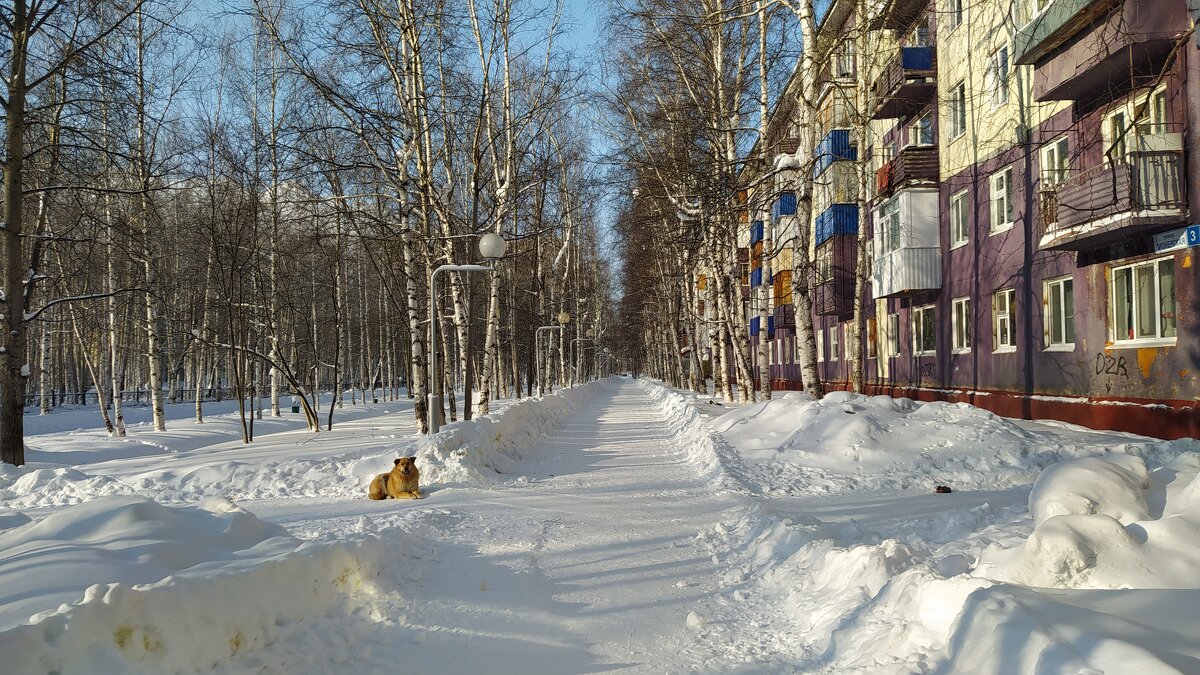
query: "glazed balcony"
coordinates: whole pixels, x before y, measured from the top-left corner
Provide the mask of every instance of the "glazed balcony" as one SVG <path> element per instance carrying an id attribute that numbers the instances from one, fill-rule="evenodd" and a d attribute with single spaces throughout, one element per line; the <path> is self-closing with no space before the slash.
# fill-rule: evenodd
<path id="1" fill-rule="evenodd" d="M 883 199 L 890 197 L 897 190 L 916 185 L 937 184 L 940 179 L 938 147 L 932 146 L 907 146 L 893 159 L 876 171 L 876 198 Z"/>
<path id="2" fill-rule="evenodd" d="M 1137 80 L 1157 74 L 1169 59 L 1178 35 L 1188 30 L 1189 22 L 1185 1 L 1181 0 L 1055 0 L 1018 31 L 1013 42 L 1013 56 L 1016 64 L 1036 65 L 1034 80 L 1034 98 L 1039 101 L 1068 100 L 1094 102 L 1097 92 L 1119 93 L 1127 90 Z"/>
<path id="3" fill-rule="evenodd" d="M 910 188 L 899 191 L 891 198 L 880 203 L 873 212 L 875 254 L 872 275 L 873 297 L 880 298 L 906 295 L 913 292 L 941 289 L 941 257 L 939 211 L 939 191 L 935 188 Z"/>
<path id="4" fill-rule="evenodd" d="M 1038 205 L 1039 247 L 1045 250 L 1086 250 L 1135 236 L 1148 234 L 1185 224 L 1188 212 L 1183 154 L 1181 150 L 1159 150 L 1131 153 L 1124 162 L 1097 166 L 1070 176 L 1061 184 L 1040 193 Z"/>
<path id="5" fill-rule="evenodd" d="M 932 46 L 918 47 L 902 47 L 898 55 L 884 67 L 882 72 L 872 85 L 872 97 L 874 104 L 873 119 L 886 119 L 906 117 L 933 101 L 937 95 L 936 72 L 936 49 Z"/>

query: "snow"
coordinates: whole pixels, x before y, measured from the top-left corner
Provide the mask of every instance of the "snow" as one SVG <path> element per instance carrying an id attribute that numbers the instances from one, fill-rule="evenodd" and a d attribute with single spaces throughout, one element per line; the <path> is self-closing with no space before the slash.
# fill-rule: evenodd
<path id="1" fill-rule="evenodd" d="M 83 410 L 30 419 L 29 466 L 0 468 L 0 659 L 7 672 L 504 672 L 1143 673 L 1200 671 L 1200 444 L 1003 418 L 970 406 L 834 393 L 817 402 L 798 392 L 738 408 L 642 379 L 611 378 L 532 399 L 498 402 L 491 416 L 446 425 L 433 439 L 416 435 L 408 402 L 344 407 L 332 432 L 307 433 L 299 416 L 257 421 L 255 444 L 243 447 L 232 405 L 210 405 L 205 425 L 189 422 L 190 405 L 168 407 L 169 432 L 153 432 L 146 409 L 129 408 L 130 437 L 114 440 L 95 428 L 95 412 Z M 399 454 L 418 457 L 424 500 L 370 502 L 365 486 Z"/>

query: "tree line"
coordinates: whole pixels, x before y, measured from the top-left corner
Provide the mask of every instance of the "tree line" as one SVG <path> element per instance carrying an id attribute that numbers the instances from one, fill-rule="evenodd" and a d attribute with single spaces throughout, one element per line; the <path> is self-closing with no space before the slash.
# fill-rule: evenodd
<path id="1" fill-rule="evenodd" d="M 24 464 L 23 416 L 32 401 L 43 414 L 87 391 L 110 434 L 124 435 L 123 391 L 147 391 L 156 429 L 165 429 L 164 404 L 191 400 L 199 423 L 210 394 L 223 391 L 238 401 L 245 443 L 253 440 L 254 420 L 298 404 L 311 431 L 332 426 L 336 407 L 365 400 L 412 398 L 417 429 L 426 431 L 429 275 L 440 264 L 477 262 L 476 238 L 493 231 L 509 240 L 508 252 L 490 275 L 452 273 L 438 287 L 439 355 L 435 390 L 465 392 L 462 411 L 452 395 L 441 414 L 450 420 L 488 412 L 490 398 L 531 392 L 538 379 L 581 377 L 568 331 L 559 331 L 542 360 L 553 367 L 537 374 L 532 332 L 566 310 L 577 334 L 612 335 L 607 299 L 612 290 L 594 208 L 600 190 L 580 112 L 590 97 L 575 57 L 559 43 L 561 8 L 514 0 L 317 0 L 250 0 L 216 9 L 155 0 L 82 1 L 16 0 L 0 10 L 5 32 L 3 109 L 5 129 L 1 309 L 5 330 L 0 361 L 0 459 Z"/>

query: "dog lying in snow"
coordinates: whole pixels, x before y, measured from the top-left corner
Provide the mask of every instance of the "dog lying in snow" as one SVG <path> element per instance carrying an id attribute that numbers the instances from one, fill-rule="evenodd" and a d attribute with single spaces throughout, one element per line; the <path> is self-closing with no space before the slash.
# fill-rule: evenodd
<path id="1" fill-rule="evenodd" d="M 389 498 L 402 499 L 419 499 L 419 472 L 415 463 L 415 457 L 401 457 L 394 460 L 394 468 L 388 473 L 382 473 L 375 476 L 369 487 L 369 498 L 373 500 L 380 500 Z"/>

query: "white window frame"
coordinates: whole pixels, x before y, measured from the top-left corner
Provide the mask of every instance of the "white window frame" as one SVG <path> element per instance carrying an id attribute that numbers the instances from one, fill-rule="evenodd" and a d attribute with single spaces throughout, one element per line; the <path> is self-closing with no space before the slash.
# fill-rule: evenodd
<path id="1" fill-rule="evenodd" d="M 824 329 L 815 330 L 816 339 L 817 361 L 819 363 L 825 361 L 824 346 Z"/>
<path id="2" fill-rule="evenodd" d="M 962 247 L 968 243 L 970 238 L 969 229 L 970 224 L 968 190 L 965 189 L 951 195 L 950 200 L 950 249 Z"/>
<path id="3" fill-rule="evenodd" d="M 965 135 L 967 124 L 967 114 L 966 109 L 967 101 L 965 80 L 961 80 L 951 87 L 948 109 L 949 118 L 950 140 L 955 140 Z"/>
<path id="4" fill-rule="evenodd" d="M 926 114 L 914 119 L 908 129 L 908 145 L 905 147 L 932 147 L 935 143 L 933 128 L 933 121 L 930 114 Z M 927 131 L 928 133 L 928 140 L 922 140 L 922 134 Z"/>
<path id="5" fill-rule="evenodd" d="M 1043 284 L 1043 298 L 1045 330 L 1045 351 L 1074 351 L 1075 347 L 1073 276 L 1067 276 L 1045 280 Z M 1061 309 L 1061 316 L 1056 316 L 1054 309 L 1056 305 Z M 1069 299 L 1067 289 L 1069 284 L 1071 289 Z M 1055 340 L 1056 328 L 1060 338 Z M 1071 339 L 1067 340 L 1068 332 Z"/>
<path id="6" fill-rule="evenodd" d="M 913 356 L 931 356 L 936 355 L 937 347 L 937 331 L 936 306 L 932 304 L 911 309 L 912 345 Z M 924 330 L 932 331 L 933 349 L 922 349 L 923 344 Z M 931 314 L 933 318 L 926 323 L 925 319 L 925 314 Z"/>
<path id="7" fill-rule="evenodd" d="M 1102 126 L 1102 150 L 1105 164 L 1111 164 L 1114 159 L 1118 162 L 1123 163 L 1130 149 L 1130 143 L 1133 130 L 1128 109 L 1125 104 L 1111 110 L 1104 115 Z M 1119 131 L 1117 121 L 1119 117 L 1121 121 Z M 1120 152 L 1111 152 L 1115 148 Z"/>
<path id="8" fill-rule="evenodd" d="M 900 202 L 899 195 L 895 195 L 881 204 L 878 209 L 877 228 L 880 234 L 880 248 L 882 253 L 886 255 L 903 247 L 900 219 Z"/>
<path id="9" fill-rule="evenodd" d="M 839 339 L 840 325 L 835 323 L 835 324 L 829 327 L 829 339 L 830 361 L 839 361 Z"/>
<path id="10" fill-rule="evenodd" d="M 886 357 L 892 358 L 900 356 L 900 345 L 902 344 L 900 338 L 900 318 L 898 313 L 889 313 L 887 316 L 888 326 L 886 350 Z"/>
<path id="11" fill-rule="evenodd" d="M 1011 71 L 1011 66 L 1008 45 L 1003 45 L 993 52 L 988 61 L 985 76 L 985 83 L 989 94 L 992 111 L 1008 103 L 1010 97 L 1009 82 Z"/>
<path id="12" fill-rule="evenodd" d="M 1015 221 L 1015 208 L 1013 184 L 1013 166 L 1008 166 L 992 174 L 989 179 L 989 202 L 991 218 L 990 229 L 990 234 L 997 234 L 1012 229 Z M 1007 218 L 1001 222 L 999 218 Z"/>
<path id="13" fill-rule="evenodd" d="M 1043 189 L 1053 188 L 1065 181 L 1069 175 L 1069 143 L 1068 136 L 1064 134 L 1044 146 L 1040 152 L 1041 185 Z"/>
<path id="14" fill-rule="evenodd" d="M 1178 301 L 1175 280 L 1175 255 L 1168 255 L 1160 258 L 1112 267 L 1109 272 L 1110 286 L 1109 334 L 1114 347 L 1166 346 L 1176 344 L 1178 331 L 1177 320 Z M 1129 331 L 1137 331 L 1139 309 L 1144 297 L 1136 282 L 1139 271 L 1147 268 L 1153 269 L 1151 296 L 1148 301 L 1154 304 L 1155 331 L 1153 335 L 1128 335 Z M 1119 278 L 1127 270 L 1129 274 L 1128 287 L 1130 295 L 1131 323 L 1123 338 L 1117 322 Z M 1169 263 L 1173 290 L 1168 313 L 1163 303 L 1163 264 Z M 1171 335 L 1167 335 L 1167 325 L 1164 321 L 1169 313 Z"/>
<path id="15" fill-rule="evenodd" d="M 964 0 L 947 0 L 947 6 L 946 10 L 948 29 L 953 30 L 963 23 L 965 19 L 965 4 Z"/>
<path id="16" fill-rule="evenodd" d="M 1011 353 L 1016 351 L 1016 327 L 1015 288 L 1000 289 L 992 294 L 993 353 Z M 1002 327 L 1008 329 L 1002 331 Z"/>
<path id="17" fill-rule="evenodd" d="M 970 296 L 952 299 L 952 353 L 959 354 L 971 353 L 972 349 L 971 332 L 971 326 L 972 318 Z"/>

